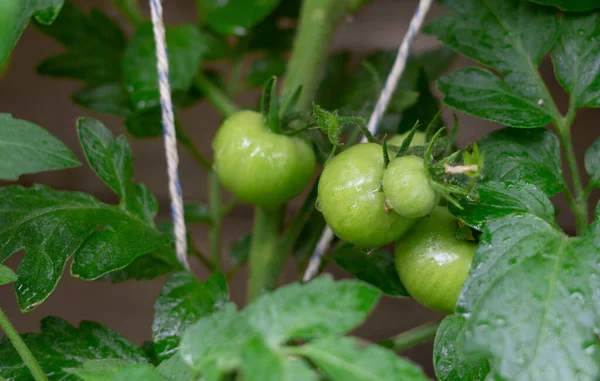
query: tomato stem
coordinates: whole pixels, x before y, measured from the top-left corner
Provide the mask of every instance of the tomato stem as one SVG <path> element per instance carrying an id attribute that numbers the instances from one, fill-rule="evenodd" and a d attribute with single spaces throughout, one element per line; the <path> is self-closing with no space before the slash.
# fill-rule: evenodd
<path id="1" fill-rule="evenodd" d="M 410 348 L 416 345 L 434 338 L 441 321 L 436 322 L 430 322 L 407 331 L 403 332 L 392 338 L 379 342 L 379 345 L 392 349 L 397 352 L 400 352 Z"/>
<path id="2" fill-rule="evenodd" d="M 29 349 L 8 318 L 0 307 L 0 326 L 17 351 L 28 368 L 36 381 L 49 381 L 45 373 Z"/>

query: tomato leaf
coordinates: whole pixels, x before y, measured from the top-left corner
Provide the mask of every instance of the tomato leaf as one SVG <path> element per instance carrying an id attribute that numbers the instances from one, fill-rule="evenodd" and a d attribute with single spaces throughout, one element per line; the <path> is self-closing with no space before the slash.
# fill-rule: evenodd
<path id="1" fill-rule="evenodd" d="M 17 280 L 16 274 L 9 268 L 7 266 L 1 265 L 0 266 L 0 286 L 3 285 L 14 282 Z"/>
<path id="2" fill-rule="evenodd" d="M 234 267 L 242 265 L 248 261 L 249 254 L 252 237 L 252 233 L 247 233 L 237 238 L 234 242 L 231 247 L 230 254 L 230 259 L 231 263 Z"/>
<path id="3" fill-rule="evenodd" d="M 600 5 L 594 0 L 580 0 L 576 1 L 568 0 L 528 0 L 536 3 L 544 5 L 553 6 L 565 11 L 571 11 L 575 12 L 588 11 L 594 9 L 600 8 Z"/>
<path id="4" fill-rule="evenodd" d="M 513 183 L 509 182 L 488 181 L 477 185 L 476 190 L 479 197 L 476 201 L 465 197 L 458 200 L 463 209 L 456 208 L 453 204 L 449 205 L 449 210 L 458 218 L 466 224 L 480 231 L 484 228 L 486 222 L 495 219 L 518 212 L 529 213 L 537 216 L 551 224 L 555 224 L 554 217 L 554 206 L 545 194 L 538 188 L 532 184 L 520 182 Z"/>
<path id="5" fill-rule="evenodd" d="M 205 282 L 199 282 L 190 272 L 179 272 L 172 275 L 166 282 L 154 306 L 155 312 L 152 330 L 155 350 L 159 359 L 163 360 L 171 357 L 178 348 L 181 335 L 187 327 L 202 317 L 209 315 L 223 307 L 228 301 L 228 294 L 227 281 L 221 273 L 217 273 Z"/>
<path id="6" fill-rule="evenodd" d="M 394 258 L 389 252 L 382 250 L 375 250 L 367 253 L 365 251 L 350 244 L 344 244 L 330 254 L 330 258 L 334 260 L 337 265 L 351 275 L 378 288 L 386 294 L 391 296 L 400 297 L 404 297 L 409 296 L 406 290 L 400 281 L 395 265 Z"/>
<path id="7" fill-rule="evenodd" d="M 597 264 L 597 256 L 600 251 L 600 223 L 596 222 L 579 237 L 569 238 L 553 225 L 532 214 L 517 213 L 488 222 L 481 238 L 471 271 L 463 287 L 456 311 L 467 319 L 458 340 L 462 353 L 488 355 L 491 361 L 491 372 L 487 379 L 552 380 L 596 380 L 600 372 L 600 344 L 595 333 L 600 321 L 600 305 L 597 293 L 600 274 Z"/>
<path id="8" fill-rule="evenodd" d="M 191 370 L 181 357 L 180 352 L 176 352 L 171 358 L 160 363 L 157 369 L 162 376 L 170 381 L 190 381 L 194 380 Z"/>
<path id="9" fill-rule="evenodd" d="M 522 0 L 491 0 L 483 2 L 476 0 L 463 1 L 459 4 L 450 0 L 441 0 L 442 4 L 451 14 L 439 18 L 426 28 L 424 32 L 436 35 L 444 44 L 460 53 L 494 69 L 502 75 L 504 82 L 489 72 L 476 68 L 464 69 L 441 78 L 438 85 L 445 96 L 444 103 L 466 113 L 516 127 L 537 127 L 545 125 L 558 114 L 537 70 L 542 58 L 551 48 L 558 34 L 559 24 L 556 12 L 552 9 L 538 6 Z"/>
<path id="10" fill-rule="evenodd" d="M 237 35 L 242 36 L 248 34 L 248 29 L 268 16 L 279 4 L 281 0 L 232 0 L 225 2 L 217 0 L 197 0 L 198 11 L 200 20 L 205 23 L 219 33 L 227 35 Z"/>
<path id="11" fill-rule="evenodd" d="M 299 359 L 287 359 L 284 363 L 284 381 L 320 381 L 319 375 L 313 371 L 306 361 Z"/>
<path id="12" fill-rule="evenodd" d="M 243 312 L 244 316 L 255 330 L 265 336 L 269 344 L 274 345 L 283 343 L 290 339 L 305 339 L 346 333 L 362 323 L 375 306 L 380 296 L 380 292 L 373 287 L 361 282 L 351 281 L 335 281 L 329 276 L 322 276 L 306 284 L 295 283 L 263 296 L 248 306 Z"/>
<path id="13" fill-rule="evenodd" d="M 123 79 L 135 107 L 140 110 L 144 110 L 157 106 L 159 102 L 158 74 L 156 64 L 156 54 L 152 26 L 148 24 L 144 24 L 138 29 L 126 48 L 122 59 Z M 173 27 L 166 28 L 166 41 L 169 51 L 169 78 L 172 90 L 189 90 L 198 71 L 203 56 L 206 52 L 206 44 L 200 31 L 194 24 L 184 24 Z"/>
<path id="14" fill-rule="evenodd" d="M 436 334 L 434 345 L 434 358 L 433 358 L 435 373 L 437 377 L 440 381 L 484 381 L 489 371 L 489 362 L 485 357 L 477 356 L 467 358 L 461 353 L 457 344 L 457 337 L 464 324 L 464 318 L 456 315 L 450 315 L 443 320 Z"/>
<path id="15" fill-rule="evenodd" d="M 67 52 L 46 58 L 36 69 L 40 74 L 63 78 L 69 78 L 83 81 L 89 84 L 98 84 L 108 82 L 119 82 L 121 78 L 121 68 L 120 63 L 126 43 L 125 37 L 119 26 L 100 11 L 93 9 L 88 16 L 70 2 L 66 2 L 58 17 L 52 25 L 37 25 L 41 32 L 50 36 L 65 46 Z"/>
<path id="16" fill-rule="evenodd" d="M 41 333 L 30 333 L 22 335 L 23 339 L 51 381 L 78 381 L 78 377 L 70 373 L 70 369 L 79 367 L 87 361 L 95 359 L 116 359 L 129 363 L 143 363 L 147 362 L 144 352 L 139 348 L 116 333 L 98 323 L 86 321 L 81 322 L 79 328 L 74 327 L 64 320 L 54 317 L 47 317 L 41 321 Z M 12 344 L 5 336 L 0 342 L 0 376 L 10 380 L 31 380 L 31 374 Z"/>
<path id="17" fill-rule="evenodd" d="M 10 114 L 0 113 L 0 152 L 2 152 L 2 164 L 0 168 L 0 180 L 17 180 L 21 175 L 25 174 L 76 167 L 81 165 L 73 153 L 61 142 L 44 129 L 28 121 L 13 118 Z"/>
<path id="18" fill-rule="evenodd" d="M 18 1 L 4 1 L 0 6 L 0 23 L 1 21 L 0 33 L 3 37 L 0 37 L 0 69 L 4 66 L 16 44 L 32 16 L 39 22 L 45 24 L 51 24 L 55 19 L 63 6 L 64 0 L 22 0 Z"/>
<path id="19" fill-rule="evenodd" d="M 597 37 L 600 33 L 600 14 L 596 12 L 583 14 L 569 13 L 564 14 L 561 21 L 561 34 L 552 51 L 552 56 L 556 77 L 561 85 L 570 96 L 571 107 L 600 107 L 600 41 Z"/>
<path id="20" fill-rule="evenodd" d="M 565 190 L 565 185 L 562 173 L 562 165 L 560 159 L 560 147 L 557 136 L 548 130 L 538 129 L 525 130 L 505 128 L 494 132 L 478 141 L 480 151 L 485 152 L 485 166 L 483 170 L 484 180 L 488 181 L 492 180 L 504 182 L 521 182 L 533 184 L 549 196 Z"/>
<path id="21" fill-rule="evenodd" d="M 590 181 L 600 187 L 600 139 L 598 139 L 586 150 L 584 159 L 585 165 L 586 170 L 590 176 Z"/>
<path id="22" fill-rule="evenodd" d="M 247 79 L 247 85 L 253 88 L 261 87 L 273 76 L 279 77 L 284 75 L 287 62 L 283 57 L 276 55 L 267 55 L 258 58 L 252 62 Z"/>
<path id="23" fill-rule="evenodd" d="M 108 82 L 95 85 L 90 85 L 76 92 L 72 96 L 73 102 L 83 107 L 96 112 L 120 116 L 126 116 L 130 114 L 132 106 L 130 100 L 129 95 L 122 84 L 114 82 Z"/>
<path id="24" fill-rule="evenodd" d="M 120 370 L 132 365 L 125 361 L 126 360 L 109 358 L 110 359 L 88 360 L 84 362 L 80 368 L 65 368 L 64 370 L 76 376 L 83 381 L 112 381 L 115 374 Z"/>
<path id="25" fill-rule="evenodd" d="M 383 381 L 402 380 L 411 381 L 415 380 L 424 381 L 428 379 L 418 366 L 398 356 L 394 352 L 375 345 L 363 346 L 358 340 L 347 337 L 332 337 L 314 341 L 296 349 L 295 351 L 307 357 L 313 362 L 333 381 Z"/>
<path id="26" fill-rule="evenodd" d="M 140 364 L 136 365 L 132 365 L 124 368 L 116 372 L 111 380 L 114 381 L 129 381 L 133 380 L 156 381 L 163 381 L 165 380 L 159 372 L 152 366 L 148 364 Z"/>

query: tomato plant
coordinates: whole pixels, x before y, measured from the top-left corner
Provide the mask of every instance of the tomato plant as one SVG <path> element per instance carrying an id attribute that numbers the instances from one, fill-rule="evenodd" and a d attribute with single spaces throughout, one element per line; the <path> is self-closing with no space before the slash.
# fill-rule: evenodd
<path id="1" fill-rule="evenodd" d="M 27 24 L 62 45 L 62 52 L 43 59 L 36 68 L 39 75 L 71 80 L 81 84 L 70 98 L 84 110 L 74 127 L 83 154 L 79 155 L 36 121 L 45 118 L 0 112 L 0 287 L 12 287 L 22 313 L 37 309 L 54 292 L 69 262 L 70 275 L 86 281 L 142 281 L 165 276 L 164 286 L 155 301 L 150 340 L 141 347 L 100 323 L 86 321 L 73 325 L 60 317 L 43 318 L 39 333 L 18 333 L 12 323 L 22 316 L 0 312 L 0 380 L 20 381 L 75 380 L 307 380 L 357 381 L 426 380 L 430 375 L 403 355 L 410 346 L 433 340 L 433 372 L 441 381 L 514 380 L 597 380 L 600 376 L 600 302 L 598 290 L 600 247 L 600 204 L 593 205 L 600 183 L 600 140 L 596 138 L 583 153 L 574 149 L 572 132 L 577 117 L 600 107 L 600 7 L 595 0 L 438 0 L 445 12 L 420 31 L 436 37 L 443 47 L 411 54 L 393 91 L 383 88 L 396 61 L 396 51 L 379 51 L 366 55 L 344 50 L 328 51 L 339 24 L 375 0 L 196 0 L 196 19 L 165 28 L 176 139 L 199 166 L 185 177 L 206 179 L 208 198 L 199 201 L 183 189 L 185 226 L 206 229 L 206 235 L 188 234 L 188 254 L 194 271 L 186 270 L 176 256 L 173 222 L 157 212 L 164 209 L 147 186 L 134 180 L 134 161 L 130 140 L 163 136 L 162 110 L 153 25 L 140 0 L 112 0 L 111 10 L 83 9 L 69 0 L 0 0 L 0 69 L 13 76 L 8 60 Z M 438 321 L 428 322 L 384 340 L 348 335 L 365 321 L 382 298 L 411 300 L 445 315 Z M 79 167 L 84 164 L 116 195 L 117 203 L 107 203 L 86 192 L 56 189 L 22 180 L 21 175 Z M 181 111 L 207 101 L 221 117 L 208 156 L 189 132 Z M 254 211 L 254 226 L 228 249 L 222 243 L 222 232 L 241 203 Z M 500 125 L 488 132 L 481 123 L 476 141 L 459 139 L 464 114 Z M 240 309 L 230 298 L 229 285 L 235 276 L 248 292 L 247 303 Z M 293 261 L 299 270 L 298 281 L 282 285 L 282 276 Z M 341 268 L 348 279 L 336 280 L 329 274 L 307 275 L 329 271 L 329 264 Z M 238 94 L 253 94 L 262 87 L 261 102 L 242 103 Z M 393 323 L 410 320 L 396 309 L 384 317 Z M 124 134 L 115 136 L 99 119 L 103 116 Z M 541 64 L 553 67 L 554 79 L 541 77 Z M 378 100 L 390 98 L 383 116 L 378 120 Z M 557 211 L 553 201 L 565 199 L 570 211 Z M 15 269 L 6 260 L 22 250 Z M 459 69 L 449 69 L 460 54 Z M 551 92 L 553 82 L 565 94 Z M 173 2 L 163 2 L 166 14 Z M 573 229 L 563 222 L 572 217 Z M 479 65 L 464 65 L 468 58 Z"/>

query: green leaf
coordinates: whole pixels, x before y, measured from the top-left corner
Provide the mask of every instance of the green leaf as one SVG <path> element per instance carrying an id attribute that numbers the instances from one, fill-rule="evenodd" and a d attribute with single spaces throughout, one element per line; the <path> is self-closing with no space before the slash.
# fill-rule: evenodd
<path id="1" fill-rule="evenodd" d="M 121 208 L 135 216 L 151 223 L 156 215 L 158 208 L 157 201 L 146 187 L 132 182 L 133 172 L 133 161 L 131 149 L 127 140 L 123 135 L 115 139 L 111 133 L 99 120 L 88 118 L 80 118 L 77 123 L 78 134 L 89 165 L 103 182 L 116 193 L 120 200 Z"/>
<path id="2" fill-rule="evenodd" d="M 46 24 L 51 24 L 59 13 L 63 5 L 64 0 L 21 0 L 19 1 L 3 1 L 0 5 L 0 68 L 4 66 L 17 42 L 32 16 L 39 22 Z"/>
<path id="3" fill-rule="evenodd" d="M 126 361 L 119 359 L 110 359 L 91 360 L 85 361 L 81 368 L 67 369 L 63 369 L 85 381 L 112 381 L 114 376 L 118 371 L 131 365 Z"/>
<path id="4" fill-rule="evenodd" d="M 299 18 L 299 14 L 301 6 L 301 0 L 287 0 L 283 1 L 278 1 L 278 6 L 262 21 L 258 23 L 248 30 L 248 34 L 240 39 L 240 46 L 244 46 L 247 50 L 252 51 L 262 50 L 276 53 L 280 53 L 291 49 L 295 34 L 295 21 Z"/>
<path id="5" fill-rule="evenodd" d="M 284 381 L 319 381 L 320 379 L 318 375 L 313 371 L 306 361 L 299 359 L 286 359 L 284 362 Z"/>
<path id="6" fill-rule="evenodd" d="M 485 166 L 483 170 L 484 180 L 488 181 L 492 180 L 504 182 L 521 182 L 533 184 L 549 196 L 553 195 L 565 189 L 565 185 L 563 177 L 559 142 L 555 134 L 545 129 L 536 129 L 526 130 L 505 128 L 494 132 L 478 141 L 480 151 L 485 153 Z"/>
<path id="7" fill-rule="evenodd" d="M 600 186 L 600 139 L 598 139 L 586 150 L 584 159 L 585 165 L 586 170 L 590 176 L 590 181 L 595 184 Z"/>
<path id="8" fill-rule="evenodd" d="M 0 265 L 0 285 L 3 285 L 11 283 L 16 281 L 17 280 L 17 276 L 16 275 L 11 269 L 6 266 L 2 265 Z"/>
<path id="9" fill-rule="evenodd" d="M 387 132 L 391 134 L 400 134 L 410 131 L 418 121 L 420 130 L 426 129 L 429 124 L 438 114 L 440 107 L 440 103 L 431 91 L 429 79 L 424 69 L 422 70 L 417 80 L 416 89 L 420 94 L 416 103 L 402 112 L 402 117 L 399 124 L 396 129 Z M 432 127 L 433 130 L 443 127 L 443 121 L 439 117 Z"/>
<path id="10" fill-rule="evenodd" d="M 114 376 L 112 380 L 115 381 L 130 381 L 134 380 L 153 381 L 163 381 L 165 380 L 157 370 L 152 366 L 148 364 L 140 364 L 138 365 L 133 365 L 125 368 L 117 372 Z"/>
<path id="11" fill-rule="evenodd" d="M 192 373 L 190 369 L 181 356 L 180 352 L 176 352 L 171 358 L 160 363 L 157 369 L 162 376 L 170 381 L 192 381 L 193 377 Z"/>
<path id="12" fill-rule="evenodd" d="M 252 237 L 252 233 L 246 233 L 236 239 L 232 245 L 230 253 L 230 259 L 232 266 L 236 267 L 240 266 L 248 261 L 249 254 Z"/>
<path id="13" fill-rule="evenodd" d="M 584 14 L 564 13 L 561 22 L 561 34 L 552 51 L 552 56 L 556 77 L 561 85 L 570 96 L 570 107 L 600 107 L 600 41 L 598 37 L 600 33 L 600 14 L 596 12 Z"/>
<path id="14" fill-rule="evenodd" d="M 115 283 L 133 279 L 138 280 L 150 280 L 182 268 L 178 262 L 173 248 L 164 247 L 152 253 L 143 255 L 138 257 L 129 265 L 122 269 L 111 272 L 98 279 L 104 280 L 108 280 Z"/>
<path id="15" fill-rule="evenodd" d="M 137 31 L 127 46 L 122 60 L 123 78 L 135 106 L 138 110 L 143 110 L 157 106 L 159 102 L 158 76 L 156 62 L 156 54 L 152 26 L 144 23 Z M 172 90 L 187 90 L 191 87 L 195 77 L 198 72 L 202 57 L 206 51 L 206 45 L 203 37 L 197 26 L 190 24 L 184 24 L 166 29 L 166 41 L 169 52 L 169 78 Z"/>
<path id="16" fill-rule="evenodd" d="M 142 350 L 116 333 L 98 323 L 86 321 L 81 322 L 79 328 L 74 327 L 64 320 L 54 317 L 47 317 L 41 321 L 41 333 L 30 333 L 21 335 L 25 342 L 51 381 L 76 381 L 80 379 L 74 375 L 70 374 L 70 370 L 79 367 L 89 360 L 100 359 L 119 359 L 129 363 L 146 363 L 147 359 Z M 5 337 L 0 340 L 0 376 L 10 380 L 32 380 L 31 375 L 21 358 L 8 339 Z"/>
<path id="17" fill-rule="evenodd" d="M 0 180 L 17 180 L 22 174 L 34 173 L 43 171 L 65 169 L 80 166 L 81 164 L 70 150 L 61 142 L 44 129 L 28 121 L 12 118 L 11 114 L 0 113 L 0 149 L 2 161 L 0 168 Z"/>
<path id="18" fill-rule="evenodd" d="M 591 10 L 595 9 L 600 8 L 600 4 L 599 4 L 594 0 L 537 0 L 528 0 L 536 3 L 544 5 L 553 6 L 565 11 L 571 11 L 578 12 Z"/>
<path id="19" fill-rule="evenodd" d="M 90 85 L 76 92 L 72 96 L 73 102 L 83 107 L 96 112 L 120 116 L 126 116 L 130 114 L 131 105 L 129 95 L 121 83 L 114 83 L 108 82 L 102 84 L 94 85 Z"/>
<path id="20" fill-rule="evenodd" d="M 210 217 L 208 213 L 208 209 L 206 204 L 199 204 L 186 203 L 184 206 L 184 213 L 186 224 L 201 224 L 210 223 Z"/>
<path id="21" fill-rule="evenodd" d="M 138 257 L 167 245 L 170 241 L 170 237 L 162 234 L 147 222 L 126 212 L 122 208 L 101 203 L 90 195 L 78 192 L 57 191 L 40 185 L 35 185 L 30 188 L 15 186 L 0 188 L 0 197 L 3 201 L 0 207 L 0 220 L 4 222 L 0 234 L 0 263 L 17 251 L 25 248 L 25 255 L 17 271 L 18 277 L 15 287 L 20 307 L 24 310 L 31 310 L 44 301 L 54 289 L 69 258 L 74 255 L 71 272 L 74 276 L 89 280 L 96 279 L 107 273 L 125 267 Z"/>
<path id="22" fill-rule="evenodd" d="M 155 350 L 159 359 L 163 360 L 171 357 L 178 348 L 180 339 L 185 329 L 193 323 L 203 317 L 211 314 L 223 307 L 229 299 L 226 279 L 221 273 L 217 273 L 205 282 L 199 282 L 190 272 L 179 272 L 172 275 L 166 282 L 159 296 L 154 305 L 155 312 L 152 328 Z"/>
<path id="23" fill-rule="evenodd" d="M 241 364 L 242 372 L 246 381 L 280 381 L 284 380 L 284 358 L 267 345 L 260 337 L 255 337 L 247 342 L 242 349 L 242 362 Z"/>
<path id="24" fill-rule="evenodd" d="M 67 52 L 46 58 L 38 67 L 37 71 L 41 74 L 55 77 L 68 78 L 84 81 L 89 84 L 97 84 L 121 81 L 121 68 L 120 64 L 126 43 L 125 37 L 119 26 L 99 10 L 93 9 L 88 16 L 70 2 L 66 2 L 64 7 L 55 21 L 51 26 L 45 25 L 37 25 L 41 32 L 50 36 L 65 46 Z"/>
<path id="25" fill-rule="evenodd" d="M 478 230 L 482 231 L 486 223 L 485 222 L 518 212 L 529 213 L 538 217 L 551 224 L 555 224 L 554 217 L 555 214 L 553 205 L 546 195 L 538 188 L 532 184 L 520 182 L 513 183 L 509 182 L 488 181 L 477 185 L 475 189 L 479 197 L 476 201 L 465 197 L 459 200 L 462 210 L 453 205 L 449 205 L 449 209 L 455 216 L 466 224 Z"/>
<path id="26" fill-rule="evenodd" d="M 325 109 L 338 109 L 343 106 L 340 95 L 344 88 L 348 77 L 347 69 L 351 56 L 349 52 L 339 52 L 328 57 L 328 60 L 321 80 L 317 92 L 315 103 Z"/>
<path id="27" fill-rule="evenodd" d="M 515 94 L 507 84 L 489 71 L 473 67 L 458 70 L 444 76 L 437 82 L 439 90 L 444 94 L 444 103 L 467 114 L 515 127 L 531 128 L 544 126 L 552 121 L 552 114 L 532 100 Z"/>
<path id="28" fill-rule="evenodd" d="M 460 351 L 457 342 L 457 337 L 464 324 L 464 318 L 456 315 L 450 315 L 443 320 L 436 334 L 434 345 L 434 358 L 433 358 L 435 373 L 437 377 L 440 381 L 484 381 L 489 371 L 489 362 L 485 357 L 477 356 L 466 358 Z"/>
<path id="29" fill-rule="evenodd" d="M 504 82 L 489 72 L 476 68 L 465 69 L 441 78 L 438 86 L 445 96 L 444 102 L 453 107 L 473 115 L 517 127 L 536 127 L 544 125 L 557 116 L 553 103 L 537 70 L 543 56 L 547 53 L 554 43 L 559 31 L 559 22 L 555 11 L 550 8 L 541 7 L 522 0 L 491 0 L 487 1 L 469 0 L 459 3 L 449 0 L 441 0 L 442 5 L 452 14 L 440 17 L 424 30 L 428 33 L 435 34 L 444 44 L 460 53 L 494 69 L 502 75 Z"/>
<path id="30" fill-rule="evenodd" d="M 245 309 L 243 313 L 251 326 L 265 337 L 270 345 L 280 344 L 291 339 L 305 339 L 346 333 L 362 323 L 375 306 L 380 296 L 380 292 L 373 287 L 361 282 L 353 281 L 335 281 L 329 276 L 321 276 L 306 284 L 295 283 L 279 289 L 269 294 L 265 294 Z"/>
<path id="31" fill-rule="evenodd" d="M 137 139 L 159 137 L 163 135 L 163 129 L 161 109 L 158 107 L 154 107 L 147 110 L 142 110 L 136 111 L 128 115 L 125 120 L 125 126 L 128 133 L 133 137 Z"/>
<path id="32" fill-rule="evenodd" d="M 242 36 L 248 33 L 248 29 L 262 20 L 270 14 L 279 4 L 280 0 L 232 0 L 225 2 L 217 0 L 197 0 L 199 15 L 200 20 L 205 23 L 219 33 L 228 35 L 232 34 Z"/>
<path id="33" fill-rule="evenodd" d="M 312 342 L 298 348 L 294 351 L 307 357 L 314 363 L 333 381 L 388 381 L 396 380 L 411 381 L 415 380 L 424 381 L 428 379 L 418 366 L 398 356 L 392 351 L 373 345 L 363 346 L 358 340 L 348 337 L 332 337 Z"/>
<path id="34" fill-rule="evenodd" d="M 268 55 L 266 56 L 260 57 L 253 61 L 250 68 L 247 79 L 247 85 L 253 88 L 262 87 L 272 76 L 281 77 L 285 72 L 287 62 L 283 57 L 276 55 Z"/>
<path id="35" fill-rule="evenodd" d="M 596 380 L 600 372 L 600 344 L 595 333 L 600 321 L 600 303 L 598 297 L 598 280 L 600 276 L 597 256 L 600 251 L 600 223 L 596 222 L 580 237 L 569 238 L 554 226 L 534 215 L 520 213 L 489 221 L 482 235 L 469 276 L 464 285 L 456 310 L 466 321 L 458 340 L 461 351 L 466 354 L 488 355 L 493 369 L 487 379 L 528 380 Z"/>
<path id="36" fill-rule="evenodd" d="M 386 294 L 391 296 L 400 297 L 408 296 L 408 293 L 400 281 L 394 262 L 394 258 L 389 252 L 382 250 L 375 250 L 367 253 L 365 251 L 350 244 L 344 244 L 334 251 L 330 256 L 335 262 L 341 268 L 351 275 L 378 288 Z"/>

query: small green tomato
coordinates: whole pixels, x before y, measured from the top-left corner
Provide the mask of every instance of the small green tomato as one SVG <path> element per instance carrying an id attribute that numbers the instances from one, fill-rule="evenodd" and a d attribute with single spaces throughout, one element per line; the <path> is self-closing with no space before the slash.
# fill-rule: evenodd
<path id="1" fill-rule="evenodd" d="M 239 199 L 250 204 L 265 207 L 270 207 L 282 204 L 299 194 L 312 178 L 316 167 L 316 159 L 311 145 L 306 141 L 297 137 L 291 137 L 274 133 L 266 128 L 262 114 L 252 111 L 240 111 L 226 119 L 218 131 L 212 143 L 214 154 L 214 168 L 223 186 Z"/>
<path id="2" fill-rule="evenodd" d="M 405 133 L 396 135 L 387 140 L 387 145 L 401 147 L 402 143 L 409 133 L 410 132 Z M 420 146 L 425 145 L 425 133 L 423 132 L 417 131 L 413 137 L 410 146 Z"/>
<path id="3" fill-rule="evenodd" d="M 453 312 L 459 296 L 461 289 L 468 274 L 477 246 L 472 243 L 456 239 L 454 234 L 457 228 L 456 219 L 448 212 L 447 208 L 438 206 L 433 209 L 429 216 L 423 218 L 400 240 L 396 242 L 395 251 L 395 261 L 400 280 L 413 298 L 423 305 L 433 310 L 449 314 Z"/>
<path id="4" fill-rule="evenodd" d="M 388 203 L 395 212 L 403 216 L 411 218 L 417 218 L 425 216 L 431 211 L 433 207 L 439 203 L 439 195 L 430 185 L 423 159 L 416 156 L 403 156 L 392 160 L 384 172 L 383 179 L 383 189 Z"/>
<path id="5" fill-rule="evenodd" d="M 318 207 L 328 224 L 336 235 L 343 240 L 365 248 L 376 248 L 387 244 L 399 238 L 414 224 L 415 220 L 403 217 L 385 207 L 385 196 L 382 191 L 382 180 L 384 168 L 382 149 L 380 145 L 373 143 L 365 143 L 356 145 L 341 153 L 326 164 L 320 179 L 318 187 Z"/>

